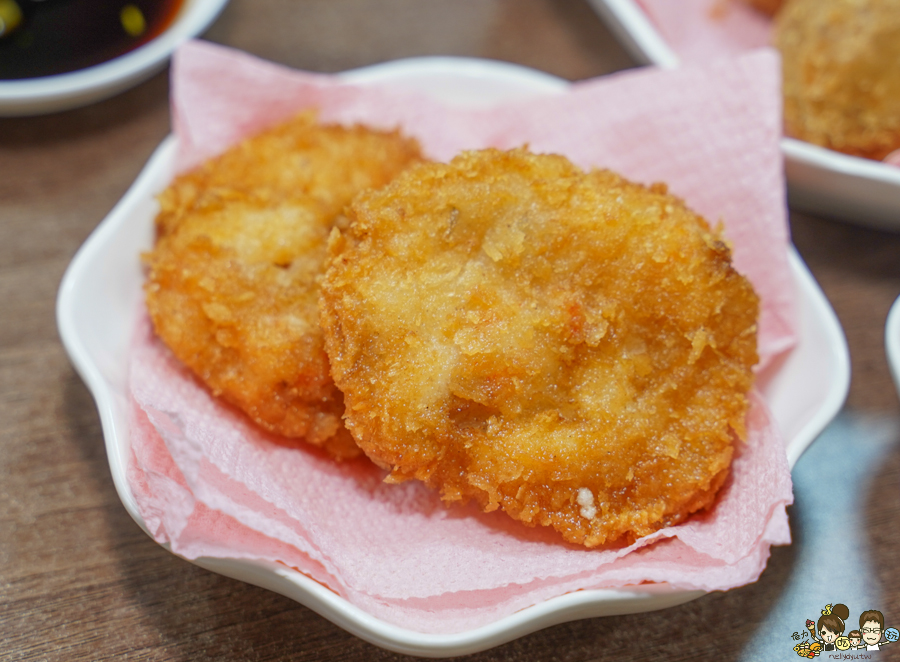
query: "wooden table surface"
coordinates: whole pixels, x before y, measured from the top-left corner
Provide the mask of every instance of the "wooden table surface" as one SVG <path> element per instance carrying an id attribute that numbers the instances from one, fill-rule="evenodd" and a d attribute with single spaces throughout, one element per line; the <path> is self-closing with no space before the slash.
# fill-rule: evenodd
<path id="1" fill-rule="evenodd" d="M 319 660 L 391 660 L 404 658 L 361 641 L 301 605 L 279 595 L 208 572 L 170 554 L 147 537 L 129 517 L 115 493 L 104 451 L 100 423 L 92 397 L 70 364 L 57 334 L 53 305 L 60 280 L 75 251 L 127 189 L 155 147 L 169 132 L 167 71 L 123 94 L 89 107 L 44 117 L 0 119 L 0 660 Z M 585 0 L 233 0 L 205 37 L 304 70 L 332 72 L 408 56 L 449 55 L 493 58 L 530 66 L 575 81 L 634 66 Z M 798 568 L 796 546 L 775 549 L 761 580 L 751 586 L 706 596 L 678 608 L 647 614 L 590 619 L 555 626 L 471 657 L 476 660 L 607 660 L 754 659 L 748 649 L 755 630 Z M 890 304 L 900 292 L 900 235 L 794 214 L 791 219 L 794 242 L 833 305 L 845 329 L 854 367 L 846 412 L 880 420 L 896 420 L 900 407 L 884 358 L 883 327 Z M 893 575 L 900 539 L 900 444 L 891 443 L 872 479 L 879 493 L 866 501 L 866 549 L 884 613 L 900 618 L 900 585 Z"/>

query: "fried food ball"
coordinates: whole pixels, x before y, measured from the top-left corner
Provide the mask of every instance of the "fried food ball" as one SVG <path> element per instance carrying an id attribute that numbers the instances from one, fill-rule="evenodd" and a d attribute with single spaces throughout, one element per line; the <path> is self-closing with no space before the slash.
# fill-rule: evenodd
<path id="1" fill-rule="evenodd" d="M 782 54 L 785 128 L 788 135 L 848 154 L 879 160 L 900 147 L 900 0 L 791 0 L 776 18 L 774 42 Z"/>
<path id="2" fill-rule="evenodd" d="M 197 169 L 179 177 L 160 195 L 156 245 L 145 258 L 149 273 L 145 286 L 146 304 L 157 334 L 214 393 L 242 410 L 266 430 L 324 447 L 336 457 L 351 457 L 359 452 L 342 423 L 343 399 L 332 380 L 318 320 L 318 277 L 322 271 L 329 231 L 348 202 L 363 188 L 382 186 L 420 156 L 417 143 L 394 132 L 377 132 L 366 128 L 319 125 L 313 113 L 305 113 L 288 122 L 249 139 Z"/>
<path id="3" fill-rule="evenodd" d="M 707 223 L 659 184 L 645 188 L 608 171 L 583 172 L 562 156 L 488 150 L 461 154 L 450 163 L 413 166 L 381 191 L 361 193 L 348 210 L 349 228 L 332 232 L 320 306 L 332 374 L 346 401 L 345 423 L 367 456 L 390 470 L 389 482 L 417 479 L 439 490 L 445 502 L 476 501 L 486 512 L 499 508 L 526 524 L 554 526 L 566 540 L 590 546 L 643 536 L 710 504 L 728 474 L 736 436 L 742 436 L 756 354 L 757 297 L 748 281 L 731 267 L 729 249 Z"/>

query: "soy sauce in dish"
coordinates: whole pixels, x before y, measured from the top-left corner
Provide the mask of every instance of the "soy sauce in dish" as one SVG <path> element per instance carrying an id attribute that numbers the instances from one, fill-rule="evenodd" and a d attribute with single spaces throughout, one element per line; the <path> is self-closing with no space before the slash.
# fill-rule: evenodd
<path id="1" fill-rule="evenodd" d="M 25 79 L 67 73 L 102 63 L 124 54 L 148 42 L 162 33 L 172 22 L 185 0 L 0 0 L 0 80 Z"/>

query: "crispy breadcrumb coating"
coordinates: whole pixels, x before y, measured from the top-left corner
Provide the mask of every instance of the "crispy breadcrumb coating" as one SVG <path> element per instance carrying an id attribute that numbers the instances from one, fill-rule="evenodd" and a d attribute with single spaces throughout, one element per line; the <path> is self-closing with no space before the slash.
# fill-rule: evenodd
<path id="1" fill-rule="evenodd" d="M 777 16 L 774 41 L 782 55 L 785 127 L 788 134 L 806 141 L 849 154 L 879 160 L 900 147 L 900 0 L 791 0 Z"/>
<path id="2" fill-rule="evenodd" d="M 327 270 L 322 282 L 321 318 L 334 378 L 346 399 L 345 423 L 367 455 L 391 471 L 390 482 L 416 478 L 437 489 L 447 503 L 474 499 L 486 512 L 499 508 L 527 524 L 553 526 L 569 541 L 590 546 L 643 536 L 710 504 L 728 473 L 736 436 L 742 436 L 756 354 L 757 297 L 748 281 L 731 267 L 729 250 L 716 232 L 659 184 L 646 189 L 606 170 L 584 173 L 561 156 L 487 150 L 461 154 L 449 164 L 416 165 L 380 191 L 363 193 L 351 204 L 349 229 L 332 232 Z"/>
<path id="3" fill-rule="evenodd" d="M 393 132 L 378 132 L 359 126 L 350 128 L 320 125 L 309 112 L 246 141 L 191 172 L 176 178 L 160 197 L 156 247 L 144 257 L 149 271 L 145 289 L 147 307 L 159 338 L 217 395 L 241 409 L 265 429 L 287 437 L 303 438 L 339 457 L 351 457 L 359 452 L 341 422 L 344 400 L 332 381 L 318 323 L 318 277 L 322 270 L 328 233 L 347 203 L 363 188 L 382 186 L 420 156 L 416 143 Z"/>

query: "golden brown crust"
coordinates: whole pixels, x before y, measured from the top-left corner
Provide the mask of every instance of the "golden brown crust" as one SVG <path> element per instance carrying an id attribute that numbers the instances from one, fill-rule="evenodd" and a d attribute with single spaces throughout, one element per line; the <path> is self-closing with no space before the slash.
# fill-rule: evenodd
<path id="1" fill-rule="evenodd" d="M 643 536 L 709 504 L 728 473 L 735 432 L 741 436 L 756 355 L 757 298 L 749 283 L 731 267 L 729 249 L 699 216 L 659 185 L 646 189 L 605 170 L 584 174 L 562 157 L 488 150 L 460 155 L 449 164 L 416 165 L 380 191 L 361 194 L 349 208 L 350 228 L 332 233 L 321 301 L 322 324 L 334 379 L 346 396 L 346 424 L 367 456 L 391 470 L 390 480 L 418 479 L 439 490 L 446 501 L 476 500 L 486 511 L 501 508 L 524 523 L 554 526 L 567 540 L 589 546 Z"/>
<path id="2" fill-rule="evenodd" d="M 900 147 L 900 0 L 791 0 L 777 16 L 774 39 L 783 59 L 784 110 L 786 133 L 799 139 L 849 154 L 879 160 Z"/>
<path id="3" fill-rule="evenodd" d="M 193 171 L 177 178 L 160 196 L 156 246 L 145 258 L 149 273 L 145 288 L 147 307 L 158 335 L 187 366 L 217 395 L 240 408 L 265 429 L 289 437 L 301 437 L 341 458 L 359 453 L 341 422 L 344 400 L 332 381 L 318 323 L 318 277 L 322 270 L 327 236 L 338 215 L 359 189 L 382 185 L 420 156 L 416 143 L 394 133 L 376 132 L 363 127 L 320 126 L 312 113 L 307 113 L 250 139 Z"/>

